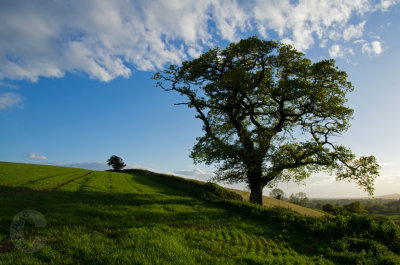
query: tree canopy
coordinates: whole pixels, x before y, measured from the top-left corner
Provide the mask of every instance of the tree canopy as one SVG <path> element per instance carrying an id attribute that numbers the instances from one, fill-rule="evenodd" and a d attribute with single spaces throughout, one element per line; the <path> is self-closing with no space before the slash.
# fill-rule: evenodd
<path id="1" fill-rule="evenodd" d="M 196 118 L 202 120 L 204 135 L 198 138 L 190 154 L 196 163 L 215 164 L 217 168 L 215 180 L 230 182 L 246 182 L 251 190 L 250 200 L 255 203 L 262 204 L 262 189 L 267 185 L 271 186 L 281 181 L 302 181 L 312 173 L 323 170 L 335 174 L 338 180 L 352 180 L 372 195 L 374 189 L 373 184 L 374 180 L 379 174 L 379 167 L 374 156 L 363 156 L 357 159 L 350 149 L 338 144 L 334 140 L 349 128 L 353 110 L 347 106 L 346 94 L 353 90 L 353 86 L 347 79 L 347 73 L 338 69 L 334 60 L 324 60 L 314 63 L 293 47 L 279 42 L 261 40 L 256 37 L 251 37 L 224 48 L 214 48 L 204 53 L 198 58 L 183 62 L 181 66 L 172 65 L 167 69 L 155 74 L 156 85 L 167 91 L 177 91 L 188 100 L 177 105 L 186 105 L 196 111 Z"/>
<path id="2" fill-rule="evenodd" d="M 308 201 L 308 197 L 307 197 L 306 193 L 303 192 L 299 192 L 295 194 L 292 193 L 290 196 L 288 201 L 292 203 L 300 205 L 305 206 Z"/>
<path id="3" fill-rule="evenodd" d="M 285 194 L 284 191 L 278 188 L 275 188 L 271 190 L 269 194 L 272 197 L 276 199 L 283 200 L 285 198 Z"/>
<path id="4" fill-rule="evenodd" d="M 108 165 L 113 167 L 114 170 L 122 170 L 126 165 L 121 158 L 115 155 L 112 155 L 107 161 L 107 163 Z"/>

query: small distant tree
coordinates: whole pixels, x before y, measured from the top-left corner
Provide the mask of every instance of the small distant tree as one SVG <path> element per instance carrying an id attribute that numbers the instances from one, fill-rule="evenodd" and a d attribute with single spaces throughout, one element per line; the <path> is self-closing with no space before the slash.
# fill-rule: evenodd
<path id="1" fill-rule="evenodd" d="M 282 190 L 278 188 L 274 188 L 269 194 L 270 194 L 270 196 L 279 200 L 280 200 L 284 199 L 285 195 L 283 191 L 284 190 Z"/>
<path id="2" fill-rule="evenodd" d="M 308 197 L 307 197 L 306 193 L 302 192 L 299 192 L 295 194 L 291 194 L 289 198 L 289 202 L 304 206 L 305 206 L 308 201 Z"/>
<path id="3" fill-rule="evenodd" d="M 345 211 L 349 213 L 366 214 L 368 213 L 363 206 L 359 201 L 356 201 L 349 204 L 345 205 L 343 205 L 344 212 Z"/>
<path id="4" fill-rule="evenodd" d="M 337 207 L 329 203 L 322 205 L 322 210 L 326 212 L 334 215 L 338 215 L 342 213 L 342 209 L 341 207 Z"/>
<path id="5" fill-rule="evenodd" d="M 334 206 L 331 204 L 326 204 L 322 206 L 322 210 L 326 212 L 330 213 L 334 215 L 347 215 L 352 214 L 354 213 L 363 215 L 368 214 L 368 212 L 359 201 L 357 201 L 344 205 L 343 206 L 343 207 L 336 205 L 338 206 Z"/>
<path id="6" fill-rule="evenodd" d="M 113 168 L 115 170 L 122 170 L 126 165 L 121 158 L 115 155 L 113 155 L 107 160 L 107 164 Z"/>

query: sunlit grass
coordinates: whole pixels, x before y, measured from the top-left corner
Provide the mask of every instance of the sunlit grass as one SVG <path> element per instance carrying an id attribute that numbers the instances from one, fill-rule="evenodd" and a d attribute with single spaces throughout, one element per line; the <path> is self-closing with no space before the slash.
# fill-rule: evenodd
<path id="1" fill-rule="evenodd" d="M 279 207 L 292 210 L 306 216 L 317 217 L 321 217 L 325 215 L 323 212 L 318 211 L 305 207 L 291 203 L 266 196 L 263 196 L 263 205 L 270 208 L 277 207 Z M 235 192 L 241 195 L 245 201 L 249 201 L 250 193 L 245 191 L 234 189 L 228 189 Z"/>
<path id="2" fill-rule="evenodd" d="M 11 186 L 15 187 L 18 186 L 30 188 L 42 188 L 51 185 L 56 185 L 77 176 L 90 172 L 90 170 L 62 167 L 42 165 L 25 164 L 17 163 L 12 163 L 0 162 L 0 185 L 5 186 Z"/>

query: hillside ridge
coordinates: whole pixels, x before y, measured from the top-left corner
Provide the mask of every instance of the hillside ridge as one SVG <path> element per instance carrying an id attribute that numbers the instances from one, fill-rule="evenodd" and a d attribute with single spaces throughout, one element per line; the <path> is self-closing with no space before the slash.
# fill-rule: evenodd
<path id="1" fill-rule="evenodd" d="M 219 196 L 221 196 L 226 199 L 230 199 L 239 200 L 249 201 L 249 192 L 239 190 L 235 189 L 226 188 L 218 185 L 218 184 L 191 179 L 179 176 L 160 173 L 156 173 L 149 170 L 137 169 L 127 169 L 120 172 L 142 173 L 142 174 L 158 176 L 161 177 L 157 180 L 162 181 L 162 178 L 172 181 L 176 181 L 183 182 L 193 185 L 198 188 L 209 188 L 213 186 L 215 191 L 215 189 L 219 190 L 220 194 Z M 263 206 L 270 208 L 278 207 L 293 211 L 297 213 L 305 216 L 316 217 L 321 217 L 325 215 L 324 213 L 316 210 L 298 205 L 288 202 L 280 200 L 267 196 L 263 196 Z M 231 192 L 239 195 L 240 197 L 232 195 Z M 169 185 L 168 181 L 164 181 L 163 183 Z M 188 187 L 180 187 L 184 189 Z M 225 195 L 221 195 L 223 193 Z"/>

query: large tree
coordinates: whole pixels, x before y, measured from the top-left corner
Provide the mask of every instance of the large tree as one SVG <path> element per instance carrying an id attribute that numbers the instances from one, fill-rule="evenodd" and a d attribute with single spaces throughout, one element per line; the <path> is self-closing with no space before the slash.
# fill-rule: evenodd
<path id="1" fill-rule="evenodd" d="M 324 170 L 335 173 L 338 180 L 344 179 L 353 180 L 372 195 L 374 189 L 373 184 L 374 180 L 379 174 L 379 167 L 374 156 L 364 156 L 357 159 L 351 150 L 334 142 L 335 138 L 348 129 L 353 110 L 346 106 L 346 95 L 353 90 L 353 86 L 347 79 L 347 73 L 336 68 L 334 60 L 324 60 L 314 63 L 293 47 L 279 42 L 259 40 L 256 36 L 230 44 L 226 49 L 216 48 L 202 54 L 199 58 L 183 62 L 181 66 L 172 65 L 167 69 L 153 75 L 157 85 L 167 91 L 177 91 L 188 100 L 179 104 L 185 104 L 196 111 L 196 117 L 202 121 L 205 134 L 197 140 L 190 155 L 196 163 L 216 164 L 217 168 L 215 180 L 229 182 L 246 182 L 251 190 L 250 201 L 261 205 L 263 188 L 267 185 L 271 186 L 280 181 L 302 181 L 313 172 Z"/>

